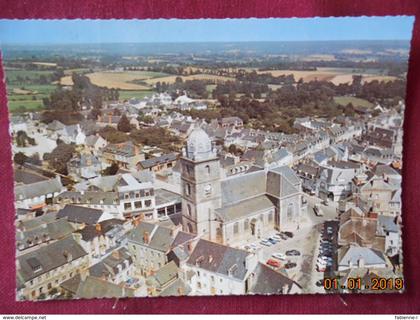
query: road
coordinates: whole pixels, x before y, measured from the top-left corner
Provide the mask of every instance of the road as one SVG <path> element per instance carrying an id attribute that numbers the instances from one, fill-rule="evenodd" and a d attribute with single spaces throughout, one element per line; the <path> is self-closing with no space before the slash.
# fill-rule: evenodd
<path id="1" fill-rule="evenodd" d="M 336 254 L 336 237 L 338 229 L 337 215 L 337 203 L 329 202 L 327 206 L 321 204 L 321 200 L 319 198 L 305 194 L 304 197 L 306 201 L 306 208 L 302 212 L 301 222 L 299 230 L 294 231 L 294 236 L 286 240 L 282 240 L 278 243 L 269 247 L 261 246 L 260 262 L 264 263 L 271 257 L 273 253 L 284 253 L 288 250 L 298 250 L 302 254 L 299 256 L 288 256 L 286 261 L 281 261 L 283 265 L 289 262 L 293 262 L 298 265 L 294 268 L 289 269 L 281 268 L 277 270 L 284 272 L 291 278 L 302 286 L 303 293 L 325 293 L 323 287 L 316 286 L 316 282 L 329 275 L 316 271 L 316 262 L 319 255 L 319 249 L 321 237 L 321 232 L 329 226 L 333 226 L 334 244 L 333 254 Z M 324 216 L 316 216 L 313 210 L 314 204 L 319 204 L 321 209 L 324 213 Z M 266 237 L 273 236 L 275 232 L 271 234 L 267 234 Z M 335 258 L 333 268 L 336 263 Z"/>

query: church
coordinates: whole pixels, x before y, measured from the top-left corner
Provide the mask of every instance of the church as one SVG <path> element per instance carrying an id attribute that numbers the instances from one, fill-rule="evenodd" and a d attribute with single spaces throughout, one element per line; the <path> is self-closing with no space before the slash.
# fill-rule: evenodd
<path id="1" fill-rule="evenodd" d="M 195 127 L 189 136 L 181 158 L 182 210 L 182 223 L 184 231 L 196 234 L 205 239 L 227 245 L 237 245 L 249 241 L 255 241 L 266 236 L 276 230 L 295 230 L 299 227 L 302 197 L 301 182 L 293 170 L 286 166 L 272 168 L 252 167 L 242 175 L 235 175 L 222 179 L 222 168 L 215 149 L 207 133 L 199 127 Z"/>

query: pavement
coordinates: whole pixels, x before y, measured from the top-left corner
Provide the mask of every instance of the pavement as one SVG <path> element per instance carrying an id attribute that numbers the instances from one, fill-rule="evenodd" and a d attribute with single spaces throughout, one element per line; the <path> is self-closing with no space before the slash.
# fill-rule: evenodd
<path id="1" fill-rule="evenodd" d="M 254 243 L 261 247 L 260 258 L 260 262 L 265 263 L 271 257 L 273 253 L 281 253 L 285 254 L 286 251 L 295 249 L 302 253 L 298 256 L 287 256 L 286 260 L 281 262 L 282 266 L 288 262 L 293 262 L 297 264 L 295 268 L 287 269 L 281 267 L 276 270 L 283 272 L 302 286 L 303 293 L 325 293 L 324 288 L 316 286 L 316 282 L 329 275 L 316 271 L 316 262 L 319 255 L 319 249 L 322 230 L 328 226 L 333 226 L 335 238 L 333 242 L 334 246 L 334 252 L 336 252 L 336 237 L 338 229 L 338 222 L 337 203 L 330 202 L 326 205 L 321 204 L 321 199 L 305 194 L 306 205 L 302 213 L 299 229 L 292 231 L 294 236 L 286 240 L 281 240 L 276 244 L 269 247 L 259 244 L 259 241 Z M 324 214 L 323 216 L 316 216 L 313 210 L 315 204 L 319 205 Z M 267 238 L 277 233 L 273 230 L 272 234 L 266 234 L 263 238 Z M 336 265 L 335 259 L 333 267 Z"/>

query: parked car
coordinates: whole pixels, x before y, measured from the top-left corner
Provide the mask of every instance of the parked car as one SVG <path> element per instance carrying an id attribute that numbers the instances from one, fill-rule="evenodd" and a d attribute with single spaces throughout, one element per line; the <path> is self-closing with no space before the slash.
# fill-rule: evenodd
<path id="1" fill-rule="evenodd" d="M 263 246 L 268 246 L 268 247 L 273 245 L 273 243 L 267 240 L 261 240 L 260 244 L 265 245 Z"/>
<path id="2" fill-rule="evenodd" d="M 287 240 L 289 238 L 282 232 L 276 234 L 283 240 Z"/>
<path id="3" fill-rule="evenodd" d="M 289 238 L 292 238 L 294 236 L 292 232 L 285 231 L 284 234 L 286 236 Z"/>
<path id="4" fill-rule="evenodd" d="M 280 241 L 282 238 L 277 234 L 276 234 L 271 237 L 271 238 L 276 239 L 274 240 Z"/>
<path id="5" fill-rule="evenodd" d="M 294 250 L 290 250 L 286 251 L 286 255 L 289 256 L 299 256 L 300 254 L 301 253 L 297 250 L 293 249 Z"/>
<path id="6" fill-rule="evenodd" d="M 280 261 L 279 261 L 271 258 L 267 260 L 266 264 L 273 267 L 278 268 L 282 265 L 281 264 Z"/>
<path id="7" fill-rule="evenodd" d="M 287 263 L 284 265 L 286 269 L 290 269 L 296 267 L 297 265 L 296 263 L 290 262 L 288 263 Z"/>
<path id="8" fill-rule="evenodd" d="M 268 241 L 272 243 L 273 244 L 275 244 L 279 242 L 280 241 L 275 239 L 271 237 L 267 239 L 269 240 Z"/>
<path id="9" fill-rule="evenodd" d="M 279 253 L 274 253 L 273 252 L 272 257 L 276 258 L 280 260 L 286 260 L 286 255 L 282 253 L 278 252 Z"/>

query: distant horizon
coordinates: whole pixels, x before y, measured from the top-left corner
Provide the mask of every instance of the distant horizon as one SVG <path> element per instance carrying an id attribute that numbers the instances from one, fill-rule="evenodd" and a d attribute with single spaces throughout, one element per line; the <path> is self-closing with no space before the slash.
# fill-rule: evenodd
<path id="1" fill-rule="evenodd" d="M 104 44 L 109 45 L 115 44 L 122 45 L 145 44 L 188 44 L 192 43 L 197 44 L 218 43 L 220 44 L 227 43 L 225 44 L 234 43 L 282 43 L 282 42 L 286 43 L 291 42 L 295 43 L 299 42 L 304 43 L 329 42 L 393 42 L 406 42 L 410 43 L 411 39 L 347 39 L 345 40 L 253 40 L 231 41 L 220 41 L 216 40 L 212 41 L 177 41 L 169 42 L 171 41 L 153 42 L 109 42 L 87 43 L 73 43 L 69 42 L 53 43 L 33 43 L 29 42 L 11 43 L 2 43 L 1 46 L 21 46 L 25 45 L 42 46 L 62 45 L 63 46 L 69 45 L 92 46 L 99 46 Z"/>
<path id="2" fill-rule="evenodd" d="M 414 16 L 388 16 L 386 17 L 340 17 L 318 18 L 258 18 L 236 19 L 196 19 L 114 20 L 12 20 L 0 19 L 0 41 L 3 45 L 36 44 L 42 45 L 67 44 L 160 43 L 175 43 L 274 42 L 337 41 L 410 41 L 414 20 Z"/>

